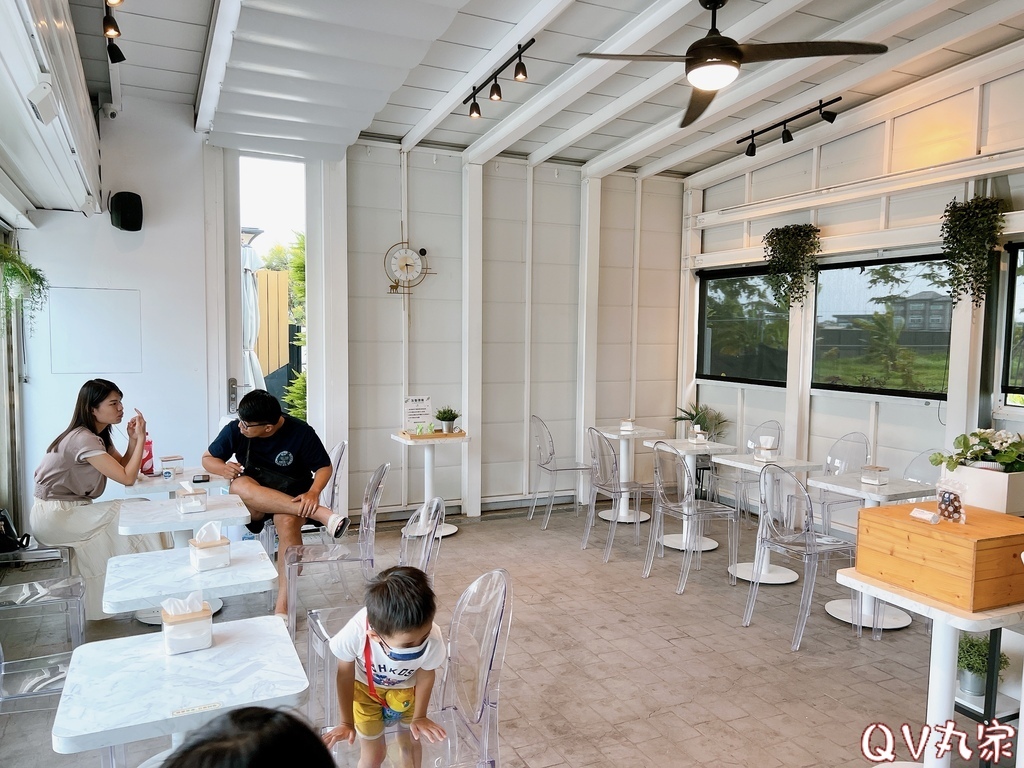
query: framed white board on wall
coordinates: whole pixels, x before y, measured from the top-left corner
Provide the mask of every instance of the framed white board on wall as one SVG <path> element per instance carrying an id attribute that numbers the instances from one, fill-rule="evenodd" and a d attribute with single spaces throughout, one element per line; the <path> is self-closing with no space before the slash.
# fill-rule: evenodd
<path id="1" fill-rule="evenodd" d="M 141 296 L 139 290 L 86 288 L 51 287 L 47 304 L 50 338 L 51 373 L 95 374 L 104 373 L 142 373 Z"/>

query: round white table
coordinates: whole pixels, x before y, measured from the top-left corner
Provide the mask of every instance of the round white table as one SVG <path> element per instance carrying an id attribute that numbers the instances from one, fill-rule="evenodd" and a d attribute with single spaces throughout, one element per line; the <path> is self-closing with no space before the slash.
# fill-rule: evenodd
<path id="1" fill-rule="evenodd" d="M 470 439 L 464 431 L 455 433 L 436 433 L 424 436 L 413 436 L 403 433 L 392 433 L 391 438 L 404 445 L 422 447 L 424 459 L 424 500 L 435 498 L 434 484 L 435 446 L 441 444 L 460 444 Z M 447 522 L 438 527 L 437 536 L 442 537 L 452 535 L 458 532 L 458 527 Z"/>
<path id="2" fill-rule="evenodd" d="M 619 467 L 620 481 L 624 484 L 632 480 L 632 441 L 638 439 L 658 438 L 666 435 L 663 430 L 635 425 L 630 429 L 623 429 L 619 426 L 599 426 L 595 427 L 601 434 L 610 439 L 619 441 Z M 629 495 L 624 493 L 619 496 L 617 509 L 603 511 L 598 515 L 602 520 L 610 521 L 613 515 L 617 515 L 617 523 L 641 523 L 650 519 L 650 515 L 639 509 L 635 510 L 629 507 L 630 500 Z"/>

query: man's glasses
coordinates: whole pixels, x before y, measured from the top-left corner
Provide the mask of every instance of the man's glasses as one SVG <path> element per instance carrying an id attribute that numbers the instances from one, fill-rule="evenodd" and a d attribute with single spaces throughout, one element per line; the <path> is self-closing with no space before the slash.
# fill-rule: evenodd
<path id="1" fill-rule="evenodd" d="M 239 420 L 238 424 L 240 429 L 249 430 L 258 427 L 271 426 L 266 423 L 248 423 L 244 421 Z"/>

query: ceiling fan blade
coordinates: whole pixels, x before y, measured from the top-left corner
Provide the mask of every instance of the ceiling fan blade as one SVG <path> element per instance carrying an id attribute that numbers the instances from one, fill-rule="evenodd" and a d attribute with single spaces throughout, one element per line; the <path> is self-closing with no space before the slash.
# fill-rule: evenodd
<path id="1" fill-rule="evenodd" d="M 577 55 L 582 58 L 609 60 L 634 61 L 643 61 L 667 63 L 680 62 L 685 62 L 694 57 L 683 55 L 653 54 L 613 54 L 591 53 L 581 53 Z"/>
<path id="2" fill-rule="evenodd" d="M 737 46 L 741 53 L 743 63 L 760 62 L 822 56 L 839 56 L 886 53 L 889 47 L 881 44 L 852 41 L 837 41 L 813 41 L 758 44 L 741 44 Z"/>
<path id="3" fill-rule="evenodd" d="M 680 128 L 685 128 L 699 118 L 708 107 L 717 93 L 717 91 L 709 91 L 692 88 L 689 102 L 685 113 L 680 124 Z"/>

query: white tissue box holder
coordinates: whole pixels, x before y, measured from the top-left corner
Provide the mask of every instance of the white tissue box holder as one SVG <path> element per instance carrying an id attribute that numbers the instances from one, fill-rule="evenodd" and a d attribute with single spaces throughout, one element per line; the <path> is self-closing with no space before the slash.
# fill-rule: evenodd
<path id="1" fill-rule="evenodd" d="M 176 498 L 179 514 L 189 514 L 203 512 L 207 511 L 207 491 L 202 489 L 190 491 L 180 490 L 176 492 Z"/>
<path id="2" fill-rule="evenodd" d="M 620 422 L 620 431 L 631 431 L 635 429 L 635 421 L 631 419 L 625 419 Z"/>
<path id="3" fill-rule="evenodd" d="M 168 455 L 159 457 L 161 471 L 170 469 L 173 475 L 182 475 L 184 471 L 184 460 L 183 456 L 177 455 Z"/>
<path id="4" fill-rule="evenodd" d="M 219 540 L 211 542 L 199 542 L 194 538 L 189 540 L 189 552 L 191 565 L 196 571 L 201 572 L 229 566 L 230 562 L 230 540 L 222 536 Z"/>
<path id="5" fill-rule="evenodd" d="M 861 482 L 866 484 L 879 485 L 884 485 L 888 483 L 888 475 L 889 469 L 888 467 L 873 465 L 866 465 L 861 467 Z"/>
<path id="6" fill-rule="evenodd" d="M 209 648 L 212 644 L 212 611 L 209 604 L 204 601 L 202 610 L 185 614 L 171 615 L 162 609 L 161 614 L 163 624 L 162 631 L 165 651 L 169 656 Z"/>
<path id="7" fill-rule="evenodd" d="M 754 460 L 767 463 L 777 460 L 781 454 L 781 448 L 767 448 L 759 446 L 755 446 L 753 453 Z"/>

